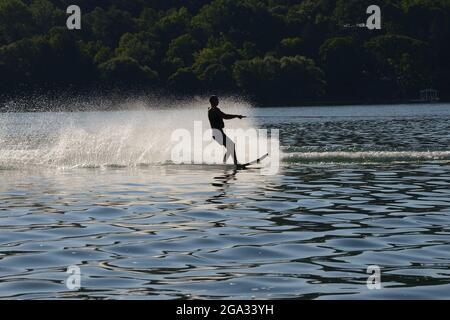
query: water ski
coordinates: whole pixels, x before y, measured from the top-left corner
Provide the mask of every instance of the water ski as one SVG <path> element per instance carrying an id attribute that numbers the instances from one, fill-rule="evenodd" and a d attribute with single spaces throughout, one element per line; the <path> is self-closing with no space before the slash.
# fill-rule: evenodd
<path id="1" fill-rule="evenodd" d="M 244 169 L 249 166 L 251 165 L 258 164 L 267 157 L 268 157 L 269 154 L 267 152 L 266 154 L 253 161 L 243 164 L 238 164 L 236 167 L 240 169 Z"/>

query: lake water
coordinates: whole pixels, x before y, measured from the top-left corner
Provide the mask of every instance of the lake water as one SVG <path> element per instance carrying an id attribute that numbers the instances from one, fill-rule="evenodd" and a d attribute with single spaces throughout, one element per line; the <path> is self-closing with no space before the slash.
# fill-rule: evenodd
<path id="1" fill-rule="evenodd" d="M 277 108 L 251 109 L 246 106 L 235 107 L 251 117 L 244 122 L 230 121 L 230 125 L 280 130 L 281 166 L 276 175 L 263 175 L 259 168 L 235 171 L 229 167 L 176 165 L 166 161 L 171 147 L 166 135 L 182 124 L 188 126 L 204 116 L 204 107 L 176 115 L 168 110 L 91 113 L 0 113 L 0 297 L 27 299 L 62 298 L 151 299 L 200 298 L 263 298 L 348 299 L 384 298 L 450 299 L 450 104 L 425 105 Z M 367 268 L 374 265 L 381 269 L 381 290 L 370 290 L 367 286 Z M 79 266 L 81 274 L 81 288 L 73 291 L 66 286 L 68 266 Z"/>

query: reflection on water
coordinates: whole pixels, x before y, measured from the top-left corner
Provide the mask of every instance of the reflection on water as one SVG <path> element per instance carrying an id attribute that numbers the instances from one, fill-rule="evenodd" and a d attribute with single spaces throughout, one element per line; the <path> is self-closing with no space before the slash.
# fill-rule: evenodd
<path id="1" fill-rule="evenodd" d="M 285 163 L 276 176 L 263 176 L 255 169 L 240 171 L 204 166 L 157 165 L 144 167 L 81 169 L 24 168 L 20 170 L 0 170 L 0 298 L 130 298 L 134 299 L 199 298 L 450 298 L 450 161 L 429 159 L 397 162 L 393 161 L 346 162 Z M 405 135 L 398 129 L 391 139 L 401 142 L 397 147 L 389 144 L 388 135 L 359 141 L 359 136 L 383 129 L 366 123 L 347 119 L 299 121 L 295 124 L 289 118 L 282 125 L 278 117 L 271 122 L 266 118 L 262 122 L 280 128 L 284 147 L 300 152 L 334 143 L 348 149 L 351 143 L 365 151 L 365 140 L 387 152 L 395 148 L 412 152 L 419 150 L 448 150 L 449 134 L 442 131 L 450 124 L 450 116 L 440 115 L 424 139 L 409 132 L 415 127 L 405 127 Z M 382 290 L 369 290 L 366 285 L 368 265 L 379 265 L 382 272 Z M 66 288 L 67 268 L 70 264 L 81 267 L 81 291 L 72 291 Z M 352 127 L 356 128 L 350 142 L 343 138 Z M 394 130 L 392 122 L 386 122 L 385 131 Z"/>
<path id="2" fill-rule="evenodd" d="M 442 163 L 419 164 L 389 164 L 380 166 L 330 165 L 326 166 L 286 167 L 280 176 L 263 176 L 251 171 L 229 171 L 178 169 L 174 167 L 135 169 L 78 169 L 74 171 L 29 173 L 12 171 L 2 173 L 0 233 L 0 290 L 2 297 L 41 298 L 50 297 L 126 297 L 130 298 L 219 297 L 251 298 L 324 297 L 353 293 L 359 297 L 449 297 L 450 229 L 450 165 Z M 375 264 L 382 268 L 383 289 L 376 292 L 368 290 L 365 284 L 367 266 Z M 65 288 L 66 268 L 70 265 L 82 266 L 82 291 L 72 291 Z"/>

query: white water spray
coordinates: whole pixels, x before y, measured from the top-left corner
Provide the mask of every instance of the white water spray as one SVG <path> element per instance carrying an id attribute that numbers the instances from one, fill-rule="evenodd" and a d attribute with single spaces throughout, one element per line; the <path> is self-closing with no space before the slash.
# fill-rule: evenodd
<path id="1" fill-rule="evenodd" d="M 0 167 L 7 168 L 11 167 L 52 166 L 61 168 L 115 166 L 133 166 L 165 163 L 170 161 L 173 144 L 170 138 L 173 131 L 182 128 L 192 131 L 195 121 L 202 121 L 206 131 L 208 124 L 207 111 L 209 103 L 205 101 L 188 101 L 176 103 L 144 104 L 140 102 L 128 103 L 121 106 L 121 111 L 99 112 L 53 112 L 31 113 L 0 113 Z M 222 99 L 220 107 L 224 112 L 251 115 L 252 110 L 249 104 L 233 99 Z M 226 127 L 247 129 L 255 127 L 251 119 L 227 121 Z"/>

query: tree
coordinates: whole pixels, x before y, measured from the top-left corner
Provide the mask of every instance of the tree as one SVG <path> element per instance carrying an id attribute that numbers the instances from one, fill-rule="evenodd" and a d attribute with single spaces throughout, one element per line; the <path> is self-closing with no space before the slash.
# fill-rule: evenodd
<path id="1" fill-rule="evenodd" d="M 117 56 L 128 57 L 132 58 L 139 62 L 142 65 L 146 66 L 150 66 L 155 58 L 156 52 L 152 45 L 152 35 L 144 32 L 136 34 L 126 33 L 120 38 L 119 44 L 115 51 Z"/>
<path id="2" fill-rule="evenodd" d="M 197 76 L 204 84 L 207 88 L 217 90 L 228 90 L 234 88 L 234 83 L 232 73 L 232 66 L 238 57 L 238 53 L 235 47 L 230 42 L 224 42 L 219 41 L 210 43 L 211 47 L 204 48 L 197 53 L 195 57 L 195 62 L 192 68 Z"/>
<path id="3" fill-rule="evenodd" d="M 47 58 L 51 59 L 51 68 L 47 71 L 51 80 L 60 84 L 66 84 L 71 83 L 86 84 L 93 80 L 95 76 L 95 67 L 91 57 L 82 50 L 81 42 L 78 39 L 78 35 L 64 27 L 54 27 L 49 31 L 48 38 L 48 43 L 50 44 L 51 52 L 50 56 Z"/>
<path id="4" fill-rule="evenodd" d="M 121 36 L 126 33 L 133 33 L 136 27 L 136 23 L 128 12 L 119 10 L 113 7 L 112 7 L 107 10 L 98 7 L 83 16 L 84 30 L 87 34 L 87 37 L 92 40 L 100 40 L 106 45 L 112 48 L 116 47 Z"/>
<path id="5" fill-rule="evenodd" d="M 326 40 L 319 50 L 320 60 L 326 75 L 327 85 L 327 93 L 333 98 L 344 98 L 348 99 L 355 98 L 363 98 L 367 92 L 368 83 L 366 67 L 367 60 L 364 51 L 360 48 L 358 43 L 351 37 L 336 37 Z"/>
<path id="6" fill-rule="evenodd" d="M 34 33 L 40 34 L 44 34 L 48 32 L 53 27 L 58 24 L 58 21 L 64 21 L 65 15 L 63 11 L 56 8 L 50 1 L 46 0 L 33 0 L 29 8 L 32 16 Z"/>
<path id="7" fill-rule="evenodd" d="M 92 61 L 93 61 L 95 65 L 98 65 L 109 60 L 113 57 L 114 54 L 110 47 L 105 46 L 101 41 L 91 41 L 85 42 L 81 41 L 80 44 L 81 49 L 86 56 L 89 56 Z"/>
<path id="8" fill-rule="evenodd" d="M 13 86 L 25 85 L 29 85 L 35 82 L 43 83 L 48 78 L 48 74 L 45 69 L 51 68 L 49 57 L 51 61 L 51 47 L 44 37 L 34 37 L 20 40 L 5 46 L 0 47 L 0 80 L 5 88 Z"/>
<path id="9" fill-rule="evenodd" d="M 165 39 L 166 41 L 169 39 L 173 39 L 185 33 L 187 29 L 190 22 L 191 16 L 188 11 L 184 6 L 179 9 L 172 9 L 158 21 L 156 23 L 153 29 L 156 35 L 161 39 Z"/>
<path id="10" fill-rule="evenodd" d="M 168 82 L 169 87 L 173 89 L 178 93 L 192 93 L 199 92 L 201 88 L 201 84 L 199 80 L 193 71 L 189 68 L 181 68 L 169 77 Z"/>
<path id="11" fill-rule="evenodd" d="M 353 25 L 361 23 L 365 23 L 367 19 L 366 9 L 373 4 L 373 0 L 337 0 L 334 12 L 334 18 L 339 25 L 351 24 Z"/>
<path id="12" fill-rule="evenodd" d="M 304 40 L 301 38 L 297 37 L 293 37 L 291 38 L 285 38 L 280 42 L 280 46 L 278 50 L 281 55 L 284 56 L 294 56 L 303 52 L 304 50 Z"/>
<path id="13" fill-rule="evenodd" d="M 428 86 L 430 81 L 430 74 L 426 51 L 427 46 L 425 42 L 405 36 L 397 35 L 383 35 L 374 38 L 366 42 L 364 46 L 370 55 L 372 68 L 370 72 L 373 82 L 379 86 L 385 94 L 398 97 L 416 93 L 420 89 Z"/>
<path id="14" fill-rule="evenodd" d="M 235 80 L 239 87 L 247 93 L 260 98 L 264 102 L 275 103 L 279 97 L 283 97 L 283 101 L 295 101 L 299 99 L 313 99 L 322 96 L 325 84 L 323 72 L 315 65 L 314 61 L 302 56 L 276 58 L 271 56 L 267 56 L 264 58 L 255 58 L 251 60 L 238 61 L 234 66 L 233 73 Z"/>
<path id="15" fill-rule="evenodd" d="M 140 65 L 135 59 L 128 57 L 117 57 L 99 65 L 99 70 L 104 81 L 115 85 L 130 86 L 137 84 L 140 85 L 148 84 L 153 85 L 157 83 L 158 77 L 157 73 L 148 67 Z"/>
<path id="16" fill-rule="evenodd" d="M 185 34 L 176 38 L 170 42 L 169 47 L 167 51 L 166 58 L 169 62 L 177 59 L 181 62 L 181 66 L 185 66 L 192 65 L 194 61 L 194 55 L 200 47 L 198 42 L 189 34 Z"/>
<path id="17" fill-rule="evenodd" d="M 194 33 L 205 39 L 217 34 L 226 35 L 226 39 L 238 47 L 242 46 L 246 42 L 254 42 L 260 50 L 266 51 L 275 46 L 279 41 L 284 29 L 284 23 L 280 16 L 271 14 L 268 7 L 262 1 L 252 0 L 244 0 L 240 1 L 230 0 L 216 0 L 211 3 L 202 7 L 197 15 L 193 17 L 191 23 Z"/>
<path id="18" fill-rule="evenodd" d="M 8 44 L 21 39 L 31 34 L 31 25 L 26 22 L 32 21 L 32 14 L 26 5 L 20 0 L 2 0 L 0 3 L 0 45 Z"/>

